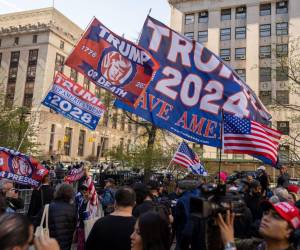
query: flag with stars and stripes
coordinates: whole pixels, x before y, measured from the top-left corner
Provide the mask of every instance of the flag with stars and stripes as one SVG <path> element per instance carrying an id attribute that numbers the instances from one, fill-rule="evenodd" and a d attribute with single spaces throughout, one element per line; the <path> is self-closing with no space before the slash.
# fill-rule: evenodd
<path id="1" fill-rule="evenodd" d="M 207 176 L 208 174 L 200 160 L 197 154 L 189 147 L 187 143 L 183 142 L 179 145 L 179 146 L 172 159 L 172 161 L 178 164 L 187 169 L 194 174 L 203 175 L 203 176 Z"/>
<path id="2" fill-rule="evenodd" d="M 282 134 L 278 131 L 256 122 L 247 119 L 243 119 L 229 114 L 224 114 L 223 123 L 223 149 L 224 153 L 248 154 L 254 157 L 259 159 L 265 163 L 275 166 L 277 162 L 278 155 L 279 143 Z"/>

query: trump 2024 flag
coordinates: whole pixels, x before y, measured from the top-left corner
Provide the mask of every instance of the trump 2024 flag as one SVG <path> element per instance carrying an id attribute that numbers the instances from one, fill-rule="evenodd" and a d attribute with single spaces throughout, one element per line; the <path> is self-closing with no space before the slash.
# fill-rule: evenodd
<path id="1" fill-rule="evenodd" d="M 228 114 L 224 114 L 223 125 L 223 149 L 224 153 L 250 154 L 254 157 L 259 159 L 265 163 L 275 166 L 277 162 L 279 143 L 282 134 L 278 131 L 270 128 L 257 122 L 248 119 L 244 119 Z"/>

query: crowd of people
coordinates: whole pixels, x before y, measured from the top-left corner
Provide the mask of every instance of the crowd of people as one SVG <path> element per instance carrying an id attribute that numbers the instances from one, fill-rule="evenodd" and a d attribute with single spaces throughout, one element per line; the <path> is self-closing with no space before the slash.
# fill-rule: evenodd
<path id="1" fill-rule="evenodd" d="M 223 172 L 217 173 L 215 177 L 208 181 L 199 180 L 189 176 L 177 182 L 174 188 L 164 182 L 153 179 L 128 186 L 118 186 L 112 178 L 105 179 L 105 185 L 101 191 L 95 189 L 92 179 L 86 167 L 84 175 L 75 185 L 64 183 L 56 184 L 51 181 L 53 172 L 44 177 L 40 188 L 33 190 L 29 207 L 27 214 L 22 215 L 17 211 L 25 206 L 12 180 L 0 179 L 0 249 L 7 250 L 27 249 L 50 250 L 68 250 L 72 249 L 85 250 L 108 249 L 119 250 L 186 250 L 193 249 L 198 250 L 217 249 L 232 250 L 237 249 L 278 250 L 300 249 L 298 245 L 300 238 L 300 215 L 298 207 L 300 207 L 300 186 L 289 184 L 289 177 L 286 166 L 281 167 L 276 187 L 272 188 L 265 167 L 261 165 L 254 174 L 228 176 Z M 40 225 L 45 227 L 50 233 L 39 234 L 34 233 Z M 43 226 L 43 215 L 47 205 L 49 210 L 47 222 Z"/>

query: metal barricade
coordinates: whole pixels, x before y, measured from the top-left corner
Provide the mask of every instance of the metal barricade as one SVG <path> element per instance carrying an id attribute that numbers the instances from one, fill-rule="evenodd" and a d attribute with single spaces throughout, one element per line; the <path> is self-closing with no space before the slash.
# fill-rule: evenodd
<path id="1" fill-rule="evenodd" d="M 29 207 L 31 199 L 31 197 L 33 189 L 20 189 L 19 192 L 19 196 L 22 200 L 23 198 L 24 204 L 24 208 L 20 210 L 17 210 L 17 212 L 23 214 L 27 214 Z"/>

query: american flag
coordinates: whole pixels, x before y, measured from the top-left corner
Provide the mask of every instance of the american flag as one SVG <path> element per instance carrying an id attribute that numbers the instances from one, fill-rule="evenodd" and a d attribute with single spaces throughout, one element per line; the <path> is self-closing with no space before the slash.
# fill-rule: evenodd
<path id="1" fill-rule="evenodd" d="M 229 114 L 224 114 L 223 123 L 223 149 L 225 153 L 229 153 L 248 154 L 253 156 L 261 160 L 267 164 L 276 165 L 277 161 L 279 143 L 281 136 L 281 132 L 277 131 L 259 123 L 247 119 L 243 119 Z"/>
<path id="2" fill-rule="evenodd" d="M 173 162 L 177 163 L 183 167 L 188 169 L 192 173 L 200 175 L 207 176 L 208 174 L 201 162 L 197 154 L 190 148 L 189 147 L 187 143 L 183 142 L 179 145 L 179 146 L 172 159 Z"/>

